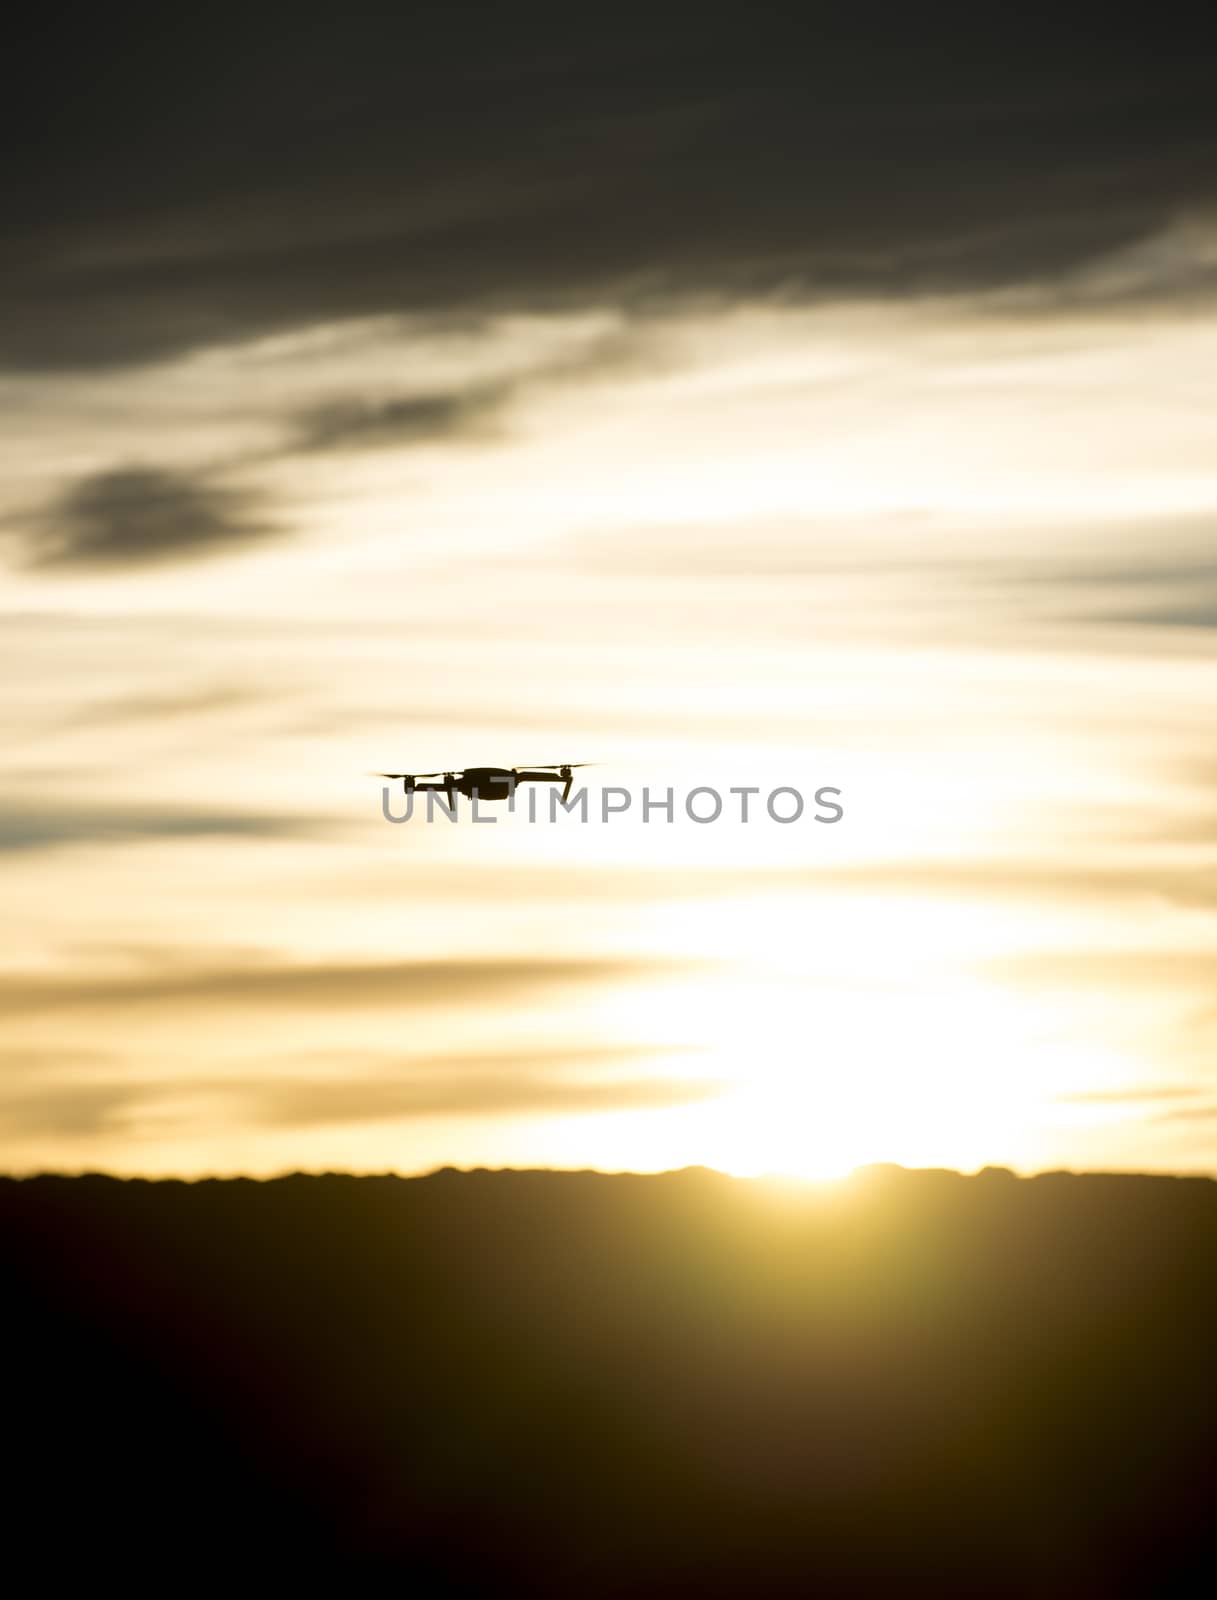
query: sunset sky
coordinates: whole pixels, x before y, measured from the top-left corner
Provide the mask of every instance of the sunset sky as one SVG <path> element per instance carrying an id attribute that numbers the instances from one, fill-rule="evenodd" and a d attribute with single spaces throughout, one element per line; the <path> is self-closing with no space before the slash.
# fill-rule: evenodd
<path id="1" fill-rule="evenodd" d="M 480 13 L 450 5 L 335 23 L 323 12 L 164 14 L 155 28 L 98 11 L 65 45 L 53 15 L 10 68 L 0 309 L 0 882 L 0 1167 L 170 1174 L 523 1165 L 838 1174 L 863 1161 L 1217 1172 L 1217 136 L 1210 63 L 1186 36 L 1035 28 L 872 26 L 841 8 L 667 25 L 645 8 Z M 596 761 L 580 781 L 630 788 L 635 808 L 610 822 L 385 823 L 376 772 L 545 761 Z M 797 824 L 639 820 L 641 790 L 795 786 L 810 802 Z M 842 821 L 811 821 L 819 786 L 841 789 Z"/>

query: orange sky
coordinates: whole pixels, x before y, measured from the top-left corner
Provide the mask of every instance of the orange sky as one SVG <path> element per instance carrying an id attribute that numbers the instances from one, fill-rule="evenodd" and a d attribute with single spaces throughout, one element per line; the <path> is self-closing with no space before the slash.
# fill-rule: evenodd
<path id="1" fill-rule="evenodd" d="M 472 327 L 381 317 L 222 346 L 129 371 L 4 377 L 3 523 L 102 537 L 114 512 L 62 489 L 126 467 L 200 485 L 233 533 L 193 558 L 9 567 L 0 592 L 0 712 L 7 754 L 0 797 L 2 1165 L 177 1173 L 525 1164 L 645 1169 L 691 1163 L 824 1175 L 867 1161 L 1216 1171 L 1217 1079 L 1213 1073 L 1215 585 L 1209 524 L 1217 502 L 1217 320 L 1169 306 L 1124 315 L 1086 294 L 1115 275 L 1164 271 L 1198 236 L 1178 231 L 1089 267 L 1070 310 L 998 290 L 895 306 L 688 303 L 633 319 L 616 309 L 491 318 Z M 385 825 L 373 771 L 542 760 L 599 761 L 588 785 L 840 787 L 846 814 L 837 826 L 610 822 Z"/>

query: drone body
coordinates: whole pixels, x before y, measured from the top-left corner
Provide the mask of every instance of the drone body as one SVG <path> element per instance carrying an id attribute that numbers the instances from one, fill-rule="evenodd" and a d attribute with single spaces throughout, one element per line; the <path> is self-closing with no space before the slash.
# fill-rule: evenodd
<path id="1" fill-rule="evenodd" d="M 567 804 L 573 780 L 573 768 L 592 763 L 548 763 L 510 768 L 492 767 L 476 767 L 443 772 L 417 774 L 395 773 L 377 773 L 379 777 L 402 780 L 404 793 L 429 792 L 445 793 L 450 810 L 456 793 L 480 802 L 511 800 L 519 784 L 533 782 L 563 785 L 562 803 Z"/>

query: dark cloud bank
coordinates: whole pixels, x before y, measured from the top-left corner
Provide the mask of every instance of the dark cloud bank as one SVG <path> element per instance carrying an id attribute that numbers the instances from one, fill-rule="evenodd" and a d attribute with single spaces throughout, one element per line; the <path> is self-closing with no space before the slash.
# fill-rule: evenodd
<path id="1" fill-rule="evenodd" d="M 579 8 L 446 5 L 391 8 L 249 7 L 139 13 L 120 7 L 37 12 L 10 29 L 0 135 L 6 246 L 0 273 L 0 363 L 19 370 L 126 364 L 332 318 L 403 312 L 464 316 L 489 309 L 689 294 L 907 292 L 1050 282 L 1171 222 L 1211 211 L 1217 126 L 1207 37 L 1164 11 L 1089 17 L 965 8 L 752 7 L 673 11 L 627 4 L 591 15 Z"/>
<path id="2" fill-rule="evenodd" d="M 1088 265 L 1178 222 L 1217 217 L 1217 124 L 1203 40 L 1159 11 L 1140 27 L 1108 14 L 1102 28 L 952 7 L 875 16 L 842 7 L 708 8 L 680 15 L 627 4 L 595 19 L 561 7 L 248 8 L 151 18 L 120 7 L 70 17 L 46 10 L 14 30 L 0 131 L 5 248 L 0 260 L 0 371 L 114 368 L 335 319 L 397 313 L 468 322 L 492 311 L 616 304 L 635 313 L 634 354 L 646 343 L 647 312 L 677 299 L 775 294 L 798 297 L 1029 287 L 1048 305 L 1092 296 L 1207 293 L 1210 264 L 1172 257 L 1116 278 L 1087 278 Z M 16 557 L 45 570 L 106 572 L 237 551 L 277 534 L 233 463 L 213 473 L 123 463 L 76 481 L 19 523 Z M 523 390 L 586 373 L 581 363 L 444 390 L 333 397 L 288 419 L 281 454 L 397 447 L 500 433 Z M 1200 602 L 1163 593 L 1146 622 L 1210 623 L 1208 591 Z M 631 355 L 593 350 L 590 365 Z"/>

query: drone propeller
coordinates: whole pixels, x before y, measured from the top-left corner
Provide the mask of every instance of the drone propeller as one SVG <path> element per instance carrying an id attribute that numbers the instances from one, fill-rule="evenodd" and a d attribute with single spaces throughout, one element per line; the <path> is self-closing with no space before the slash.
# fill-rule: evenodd
<path id="1" fill-rule="evenodd" d="M 368 775 L 395 780 L 408 780 L 443 779 L 455 781 L 464 769 L 449 769 L 449 770 L 423 773 L 379 772 L 370 772 Z M 560 773 L 578 768 L 601 764 L 597 762 L 572 763 L 564 762 L 552 763 L 517 763 L 510 771 L 515 772 L 531 769 L 550 769 Z"/>

